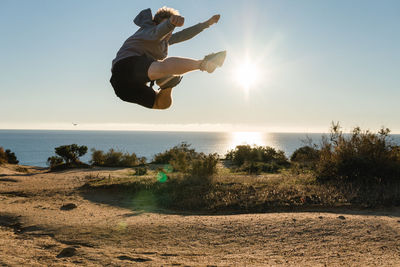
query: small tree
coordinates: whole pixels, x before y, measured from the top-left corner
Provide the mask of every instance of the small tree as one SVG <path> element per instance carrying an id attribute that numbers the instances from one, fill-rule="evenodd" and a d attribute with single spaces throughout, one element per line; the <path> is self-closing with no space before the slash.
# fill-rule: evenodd
<path id="1" fill-rule="evenodd" d="M 16 155 L 14 155 L 16 154 L 10 151 L 12 150 L 8 149 L 4 152 L 6 153 L 8 163 L 13 164 L 17 164 L 20 162 L 17 159 Z"/>
<path id="2" fill-rule="evenodd" d="M 79 146 L 76 144 L 72 144 L 70 145 L 65 145 L 55 148 L 55 153 L 61 157 L 67 165 L 73 163 L 79 163 L 79 157 L 80 157 L 86 154 L 88 149 L 87 146 Z"/>
<path id="3" fill-rule="evenodd" d="M 0 148 L 0 165 L 1 163 L 18 164 L 19 162 L 15 154 L 16 153 L 11 152 L 11 150 L 10 149 L 4 150 L 1 146 Z"/>
<path id="4" fill-rule="evenodd" d="M 50 167 L 53 170 L 58 169 L 62 169 L 74 167 L 87 167 L 87 164 L 82 163 L 78 158 L 86 154 L 88 149 L 86 146 L 79 146 L 76 144 L 72 144 L 70 145 L 66 145 L 60 146 L 55 148 L 55 153 L 59 156 L 53 156 L 48 158 L 47 163 Z"/>

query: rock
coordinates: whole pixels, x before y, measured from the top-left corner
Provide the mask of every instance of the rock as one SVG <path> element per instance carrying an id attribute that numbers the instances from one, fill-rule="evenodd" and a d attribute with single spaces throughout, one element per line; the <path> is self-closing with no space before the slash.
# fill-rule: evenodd
<path id="1" fill-rule="evenodd" d="M 338 216 L 339 219 L 343 220 L 347 219 L 345 217 L 341 215 L 342 216 Z"/>
<path id="2" fill-rule="evenodd" d="M 56 257 L 58 258 L 67 257 L 71 257 L 75 255 L 76 255 L 77 251 L 76 248 L 72 247 L 66 247 L 68 248 L 64 248 Z"/>
<path id="3" fill-rule="evenodd" d="M 322 219 L 323 219 L 323 216 L 320 216 L 317 218 Z"/>
<path id="4" fill-rule="evenodd" d="M 66 204 L 62 206 L 61 206 L 60 210 L 71 210 L 77 208 L 77 207 L 78 206 L 73 203 L 70 203 Z"/>

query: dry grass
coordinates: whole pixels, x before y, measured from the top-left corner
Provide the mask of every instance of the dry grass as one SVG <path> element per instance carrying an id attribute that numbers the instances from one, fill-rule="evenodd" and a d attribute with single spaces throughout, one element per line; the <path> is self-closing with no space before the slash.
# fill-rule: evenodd
<path id="1" fill-rule="evenodd" d="M 309 208 L 336 207 L 350 204 L 349 199 L 332 186 L 318 184 L 312 173 L 293 174 L 290 170 L 285 170 L 277 174 L 248 175 L 243 173 L 231 173 L 228 168 L 218 163 L 218 174 L 208 178 L 190 176 L 180 173 L 170 173 L 166 182 L 157 181 L 157 170 L 149 170 L 146 175 L 138 177 L 129 172 L 126 176 L 110 177 L 87 177 L 90 179 L 82 189 L 87 190 L 114 190 L 120 192 L 139 192 L 145 190 L 157 196 L 158 205 L 164 208 L 187 211 L 208 212 L 260 212 L 274 210 L 288 210 Z"/>

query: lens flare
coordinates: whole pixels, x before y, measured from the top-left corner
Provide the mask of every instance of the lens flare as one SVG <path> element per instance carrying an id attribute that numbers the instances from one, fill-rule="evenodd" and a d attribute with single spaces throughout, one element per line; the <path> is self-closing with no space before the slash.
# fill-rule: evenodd
<path id="1" fill-rule="evenodd" d="M 160 171 L 159 173 L 158 171 L 157 178 L 158 182 L 163 183 L 167 181 L 168 179 L 168 177 L 164 172 Z"/>

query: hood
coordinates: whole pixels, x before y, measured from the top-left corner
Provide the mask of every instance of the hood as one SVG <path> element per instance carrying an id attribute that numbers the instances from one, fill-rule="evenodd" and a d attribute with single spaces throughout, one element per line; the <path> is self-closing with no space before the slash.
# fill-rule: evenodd
<path id="1" fill-rule="evenodd" d="M 135 18 L 133 22 L 139 27 L 152 26 L 154 26 L 152 13 L 150 8 L 147 9 L 143 10 L 135 17 Z"/>

